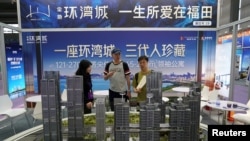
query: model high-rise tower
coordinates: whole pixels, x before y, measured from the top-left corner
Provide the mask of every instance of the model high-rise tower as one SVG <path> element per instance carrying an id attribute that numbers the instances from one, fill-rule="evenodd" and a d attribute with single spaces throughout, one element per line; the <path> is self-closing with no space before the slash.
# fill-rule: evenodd
<path id="1" fill-rule="evenodd" d="M 201 98 L 200 89 L 200 85 L 196 83 L 193 83 L 193 85 L 190 89 L 190 90 L 189 94 L 185 97 L 183 99 L 183 103 L 187 104 L 191 110 L 191 114 L 190 129 L 190 140 L 193 141 L 199 141 L 200 136 L 199 132 L 200 120 L 200 102 Z"/>
<path id="2" fill-rule="evenodd" d="M 59 90 L 59 72 L 57 71 L 45 71 L 44 74 L 43 78 L 41 81 L 41 86 L 42 106 L 43 123 L 44 141 L 55 141 L 62 140 L 61 127 L 61 104 L 60 102 L 61 98 Z"/>
<path id="3" fill-rule="evenodd" d="M 165 121 L 166 108 L 166 104 L 162 101 L 162 72 L 159 72 L 153 71 L 148 75 L 147 75 L 146 79 L 147 79 L 146 83 L 147 93 L 152 93 L 153 95 L 153 99 L 152 97 L 151 102 L 156 103 L 158 103 L 158 107 L 160 108 L 161 113 L 160 115 L 161 119 L 161 123 L 164 123 Z"/>
<path id="4" fill-rule="evenodd" d="M 98 141 L 102 141 L 105 140 L 106 132 L 105 117 L 106 108 L 105 105 L 105 97 L 101 98 L 97 98 L 96 103 L 96 138 Z"/>
<path id="5" fill-rule="evenodd" d="M 124 103 L 120 98 L 121 102 L 115 102 L 114 113 L 114 127 L 115 141 L 129 141 L 129 111 L 129 107 L 128 103 Z"/>
<path id="6" fill-rule="evenodd" d="M 68 105 L 68 132 L 69 140 L 80 140 L 82 139 L 83 141 L 83 116 L 84 112 L 83 103 L 83 99 L 82 95 L 83 91 L 83 80 L 82 76 L 70 76 L 72 77 L 67 77 L 67 99 L 69 104 Z"/>
<path id="7" fill-rule="evenodd" d="M 140 110 L 140 141 L 159 141 L 160 139 L 160 132 L 159 134 L 160 126 L 160 121 L 161 119 L 160 114 L 160 109 L 156 106 L 154 104 L 148 103 L 150 104 L 143 105 Z"/>
<path id="8" fill-rule="evenodd" d="M 171 104 L 169 108 L 169 124 L 172 129 L 176 129 L 172 131 L 170 131 L 169 136 L 169 141 L 191 141 L 190 138 L 191 134 L 190 136 L 191 117 L 191 110 L 188 105 L 182 103 L 182 101 L 179 101 L 179 103 L 171 103 Z"/>
<path id="9" fill-rule="evenodd" d="M 147 93 L 153 93 L 153 98 L 151 100 L 152 102 L 157 103 L 161 103 L 162 101 L 162 73 L 160 72 L 152 71 L 151 73 L 146 76 L 146 83 Z"/>

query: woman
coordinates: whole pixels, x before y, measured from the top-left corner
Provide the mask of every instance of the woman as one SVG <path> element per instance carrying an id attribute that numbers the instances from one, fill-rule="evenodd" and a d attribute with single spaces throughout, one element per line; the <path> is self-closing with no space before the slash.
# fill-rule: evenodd
<path id="1" fill-rule="evenodd" d="M 84 110 L 84 114 L 87 114 L 92 112 L 91 109 L 93 105 L 93 96 L 92 85 L 91 74 L 90 76 L 92 64 L 90 61 L 86 60 L 81 60 L 79 64 L 79 66 L 75 74 L 78 75 L 84 76 L 83 77 L 83 98 Z"/>

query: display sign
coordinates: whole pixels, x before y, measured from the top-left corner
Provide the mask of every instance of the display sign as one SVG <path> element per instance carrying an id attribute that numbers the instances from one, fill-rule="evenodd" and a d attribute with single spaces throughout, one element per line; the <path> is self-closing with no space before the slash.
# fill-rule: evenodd
<path id="1" fill-rule="evenodd" d="M 6 45 L 6 65 L 7 75 L 8 89 L 8 93 L 11 99 L 21 96 L 26 95 L 25 88 L 25 81 L 24 70 L 24 66 L 22 50 L 22 46 L 21 46 L 14 44 L 9 44 L 11 45 Z"/>
<path id="2" fill-rule="evenodd" d="M 239 70 L 242 71 L 246 71 L 244 70 L 248 67 L 250 58 L 249 54 L 250 46 L 250 30 L 244 30 L 246 31 L 239 32 L 237 35 L 237 47 L 236 54 L 241 57 L 240 58 L 241 62 L 240 61 L 240 66 Z M 229 35 L 224 35 L 219 37 L 218 40 L 218 44 L 224 44 L 228 45 L 228 43 L 231 43 L 232 45 L 232 34 L 227 34 Z"/>
<path id="3" fill-rule="evenodd" d="M 250 30 L 246 31 L 242 34 L 244 34 L 243 39 L 243 48 L 250 48 Z"/>
<path id="4" fill-rule="evenodd" d="M 232 47 L 232 43 L 229 42 L 229 43 L 218 44 L 216 47 L 216 51 L 215 72 L 215 89 L 219 91 L 219 95 L 225 97 L 229 97 L 229 92 L 230 78 L 230 74 L 231 62 L 227 60 L 230 60 L 232 56 L 231 53 Z"/>
<path id="5" fill-rule="evenodd" d="M 20 0 L 21 28 L 25 29 L 36 28 L 76 28 L 111 27 L 177 27 L 202 28 L 216 28 L 217 12 L 217 0 L 180 0 L 176 1 L 170 0 L 115 0 L 65 0 Z"/>
<path id="6" fill-rule="evenodd" d="M 93 85 L 95 90 L 99 90 L 108 89 L 108 84 L 103 78 L 103 72 L 106 63 L 112 60 L 111 55 L 111 50 L 116 47 L 122 49 L 122 60 L 127 62 L 131 71 L 131 79 L 135 73 L 140 70 L 138 64 L 137 60 L 139 56 L 144 55 L 149 56 L 149 67 L 154 70 L 161 71 L 163 74 L 163 85 L 167 85 L 167 83 L 179 81 L 188 82 L 197 80 L 196 79 L 197 50 L 198 42 L 202 42 L 207 41 L 215 43 L 215 36 L 207 37 L 198 37 L 198 31 L 86 31 L 84 32 L 43 32 L 39 35 L 35 36 L 31 34 L 23 33 L 23 42 L 24 46 L 28 46 L 40 44 L 42 52 L 42 58 L 43 62 L 42 71 L 60 71 L 60 75 L 64 78 L 68 76 L 74 75 L 79 63 L 81 59 L 89 59 L 92 63 L 92 71 Z M 63 78 L 62 80 L 61 87 L 65 86 Z"/>
<path id="7" fill-rule="evenodd" d="M 243 60 L 245 61 L 242 61 L 242 69 L 243 71 L 247 70 L 247 69 L 250 65 L 250 48 L 243 48 L 242 59 Z"/>
<path id="8" fill-rule="evenodd" d="M 216 47 L 216 57 L 215 68 L 215 72 L 217 76 L 228 75 L 229 75 L 230 78 L 230 72 L 231 62 L 229 61 L 232 55 L 231 56 L 232 43 L 225 43 L 223 44 L 218 44 Z"/>
<path id="9" fill-rule="evenodd" d="M 244 31 L 240 32 L 237 34 L 236 45 L 237 43 L 237 48 L 250 48 L 250 30 L 246 30 Z M 231 43 L 232 43 L 233 34 L 232 36 L 232 34 L 228 34 L 226 35 L 220 36 L 218 39 L 218 44 Z"/>

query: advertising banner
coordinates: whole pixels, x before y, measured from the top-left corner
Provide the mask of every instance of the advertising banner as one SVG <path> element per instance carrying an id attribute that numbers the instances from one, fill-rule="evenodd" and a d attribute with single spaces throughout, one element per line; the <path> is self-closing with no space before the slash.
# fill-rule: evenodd
<path id="1" fill-rule="evenodd" d="M 250 65 L 250 48 L 243 48 L 242 59 L 243 60 L 245 61 L 242 61 L 242 70 L 244 71 L 248 70 L 247 69 Z"/>
<path id="2" fill-rule="evenodd" d="M 115 27 L 161 27 L 206 28 L 216 28 L 217 12 L 217 0 L 180 0 L 176 1 L 170 0 L 115 0 L 65 0 L 20 0 L 21 28 L 25 29 L 38 28 L 83 28 L 106 27 L 110 28 Z"/>
<path id="3" fill-rule="evenodd" d="M 230 78 L 230 74 L 231 62 L 228 60 L 230 60 L 232 55 L 231 53 L 232 47 L 232 43 L 229 42 L 229 43 L 218 44 L 216 47 L 216 53 L 215 70 L 215 75 L 216 73 L 215 80 L 215 89 L 219 91 L 219 95 L 225 97 L 229 97 L 229 92 Z M 237 67 L 237 71 L 238 73 L 238 69 Z"/>
<path id="4" fill-rule="evenodd" d="M 24 68 L 23 55 L 22 50 L 22 46 L 20 46 L 16 44 L 9 44 L 11 45 L 6 45 L 6 65 L 7 75 L 8 89 L 8 93 L 11 99 L 21 96 L 26 95 L 25 88 L 25 81 Z"/>
<path id="5" fill-rule="evenodd" d="M 65 87 L 66 76 L 74 75 L 79 63 L 81 59 L 86 59 L 92 62 L 92 74 L 94 89 L 99 90 L 108 89 L 108 83 L 103 78 L 103 73 L 106 62 L 112 61 L 111 54 L 111 50 L 114 48 L 118 48 L 122 50 L 121 56 L 123 61 L 127 62 L 131 71 L 131 79 L 139 69 L 137 60 L 139 56 L 144 55 L 149 56 L 149 67 L 154 70 L 163 72 L 163 87 L 171 84 L 171 82 L 179 81 L 188 82 L 196 80 L 197 60 L 197 52 L 198 42 L 207 40 L 215 42 L 215 37 L 206 37 L 198 38 L 198 31 L 122 31 L 88 31 L 84 32 L 41 32 L 39 35 L 35 36 L 31 34 L 23 34 L 23 42 L 25 46 L 29 46 L 39 44 L 41 45 L 42 65 L 43 71 L 60 71 L 61 78 L 61 88 Z"/>
<path id="6" fill-rule="evenodd" d="M 247 30 L 243 32 L 243 48 L 250 48 L 250 30 Z"/>
<path id="7" fill-rule="evenodd" d="M 250 58 L 249 54 L 250 46 L 250 30 L 244 30 L 246 31 L 239 32 L 237 35 L 237 46 L 236 55 L 240 57 L 239 61 L 239 71 L 245 71 L 247 67 L 248 67 L 250 63 L 249 58 Z M 232 34 L 227 34 L 229 35 L 224 35 L 219 37 L 218 40 L 218 44 L 225 44 L 225 46 L 232 44 Z"/>

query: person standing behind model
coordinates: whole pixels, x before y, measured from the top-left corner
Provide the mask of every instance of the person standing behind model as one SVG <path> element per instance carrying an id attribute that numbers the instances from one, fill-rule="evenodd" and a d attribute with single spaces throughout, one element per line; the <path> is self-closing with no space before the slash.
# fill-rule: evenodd
<path id="1" fill-rule="evenodd" d="M 146 84 L 145 83 L 142 87 L 138 87 L 138 85 L 142 79 L 144 75 L 146 78 L 146 75 L 150 74 L 153 70 L 149 69 L 148 65 L 148 61 L 149 61 L 148 57 L 144 55 L 143 55 L 138 58 L 139 68 L 140 66 L 140 71 L 136 73 L 134 77 L 132 82 L 133 90 L 136 94 L 137 92 L 137 104 L 139 104 L 141 102 L 145 102 L 147 98 L 146 96 L 147 94 L 146 88 Z"/>
<path id="2" fill-rule="evenodd" d="M 105 67 L 104 74 L 104 80 L 109 80 L 110 84 L 109 91 L 109 104 L 112 112 L 113 110 L 114 112 L 114 98 L 119 98 L 123 97 L 119 94 L 121 93 L 125 93 L 126 94 L 124 97 L 127 102 L 127 99 L 131 97 L 130 84 L 130 75 L 131 73 L 127 63 L 121 60 L 121 50 L 117 48 L 116 48 L 111 51 L 113 61 L 108 62 Z"/>
<path id="3" fill-rule="evenodd" d="M 82 76 L 83 78 L 83 98 L 84 110 L 84 114 L 87 114 L 92 112 L 91 108 L 93 107 L 94 97 L 93 99 L 92 82 L 91 75 L 90 75 L 92 68 L 92 63 L 90 61 L 86 60 L 81 60 L 79 64 L 79 66 L 75 74 L 78 75 Z"/>

